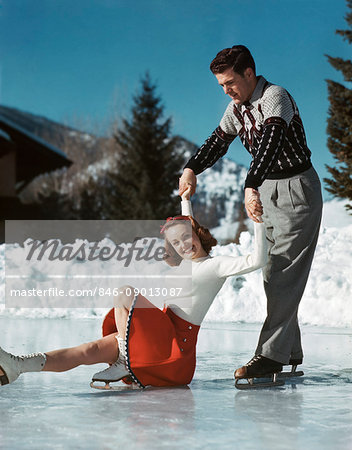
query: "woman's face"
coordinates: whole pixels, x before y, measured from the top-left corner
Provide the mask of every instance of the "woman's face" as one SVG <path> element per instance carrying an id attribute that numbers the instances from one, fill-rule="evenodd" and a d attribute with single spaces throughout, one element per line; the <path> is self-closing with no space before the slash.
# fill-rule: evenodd
<path id="1" fill-rule="evenodd" d="M 170 242 L 175 251 L 184 259 L 193 259 L 203 257 L 208 255 L 203 248 L 199 239 L 199 238 L 192 228 L 191 223 L 179 223 L 170 227 L 165 230 L 165 235 L 166 239 Z"/>

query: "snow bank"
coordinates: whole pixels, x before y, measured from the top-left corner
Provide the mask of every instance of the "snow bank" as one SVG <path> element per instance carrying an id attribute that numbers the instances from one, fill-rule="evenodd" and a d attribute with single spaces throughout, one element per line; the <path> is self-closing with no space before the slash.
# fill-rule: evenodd
<path id="1" fill-rule="evenodd" d="M 344 206 L 347 202 L 334 199 L 324 203 L 323 211 L 322 224 L 324 227 L 328 227 L 339 228 L 344 227 L 348 225 L 352 225 L 352 215 L 347 213 Z"/>
<path id="2" fill-rule="evenodd" d="M 310 276 L 299 313 L 301 323 L 313 325 L 336 327 L 352 327 L 352 217 L 346 213 L 341 202 L 332 201 L 324 204 L 324 210 L 323 221 L 315 257 Z M 265 317 L 266 302 L 263 288 L 261 270 L 240 277 L 228 279 L 213 304 L 206 317 L 207 321 L 234 322 L 262 322 Z M 75 308 L 67 309 L 10 309 L 4 307 L 5 287 L 5 276 L 4 261 L 5 245 L 0 245 L 0 315 L 4 316 L 49 317 L 102 317 L 106 310 L 101 308 L 89 309 L 79 309 Z M 251 251 L 253 237 L 248 231 L 241 234 L 240 245 L 231 244 L 223 246 L 217 246 L 214 250 L 214 254 L 242 255 Z"/>
<path id="3" fill-rule="evenodd" d="M 299 320 L 304 324 L 334 327 L 352 327 L 352 224 L 344 227 L 333 228 L 322 227 L 310 275 L 299 312 Z M 219 321 L 264 322 L 266 307 L 266 300 L 262 282 L 261 271 L 257 271 L 235 279 L 228 279 L 223 288 L 218 295 L 207 315 L 206 320 Z M 241 234 L 240 246 L 230 245 L 215 248 L 215 254 L 231 254 L 244 253 L 249 250 L 252 238 L 248 232 Z"/>

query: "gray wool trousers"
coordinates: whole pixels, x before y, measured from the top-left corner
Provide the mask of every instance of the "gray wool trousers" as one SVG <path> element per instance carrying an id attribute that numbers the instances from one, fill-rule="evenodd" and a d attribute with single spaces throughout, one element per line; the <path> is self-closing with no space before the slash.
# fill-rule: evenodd
<path id="1" fill-rule="evenodd" d="M 265 223 L 269 255 L 269 260 L 263 271 L 264 286 L 267 299 L 267 316 L 261 331 L 257 348 L 255 353 L 285 364 L 289 363 L 290 358 L 303 358 L 300 331 L 297 316 L 299 304 L 303 294 L 310 270 L 319 233 L 322 209 L 321 185 L 317 174 L 313 167 L 304 172 L 289 178 L 274 180 L 265 180 L 259 189 L 264 211 L 263 218 Z"/>

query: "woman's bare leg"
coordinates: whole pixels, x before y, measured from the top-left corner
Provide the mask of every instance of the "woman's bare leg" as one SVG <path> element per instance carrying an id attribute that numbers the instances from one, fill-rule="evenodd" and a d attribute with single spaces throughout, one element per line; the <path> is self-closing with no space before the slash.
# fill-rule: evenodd
<path id="1" fill-rule="evenodd" d="M 117 361 L 119 354 L 118 342 L 116 338 L 118 334 L 121 339 L 126 339 L 126 326 L 130 308 L 134 298 L 134 287 L 126 286 L 121 289 L 121 293 L 115 298 L 115 319 L 119 333 L 114 333 L 92 342 L 82 344 L 78 346 L 51 351 L 45 353 L 46 359 L 43 371 L 58 372 L 62 372 L 70 370 L 80 365 L 90 365 L 100 363 L 114 364 Z M 5 375 L 0 368 L 0 376 Z"/>
<path id="2" fill-rule="evenodd" d="M 80 365 L 90 365 L 100 363 L 105 363 L 112 364 L 117 360 L 119 352 L 116 338 L 117 332 L 98 340 L 80 345 L 75 347 L 56 350 L 45 353 L 46 357 L 46 362 L 43 371 L 60 372 L 66 371 L 74 368 Z"/>
<path id="3" fill-rule="evenodd" d="M 134 288 L 130 286 L 126 286 L 121 288 L 120 292 L 114 299 L 114 307 L 115 319 L 118 331 L 119 338 L 126 339 L 126 333 L 127 321 L 129 313 L 130 308 L 134 298 Z"/>

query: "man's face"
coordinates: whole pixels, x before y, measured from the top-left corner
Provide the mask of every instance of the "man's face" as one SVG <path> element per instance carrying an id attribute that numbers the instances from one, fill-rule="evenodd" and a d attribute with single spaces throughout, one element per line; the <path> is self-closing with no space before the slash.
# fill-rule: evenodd
<path id="1" fill-rule="evenodd" d="M 224 73 L 215 74 L 216 77 L 220 86 L 222 86 L 225 93 L 230 96 L 233 101 L 237 104 L 241 104 L 250 99 L 255 88 L 256 84 L 256 77 L 252 69 L 247 68 L 242 76 L 234 71 L 230 68 L 223 72 Z"/>

